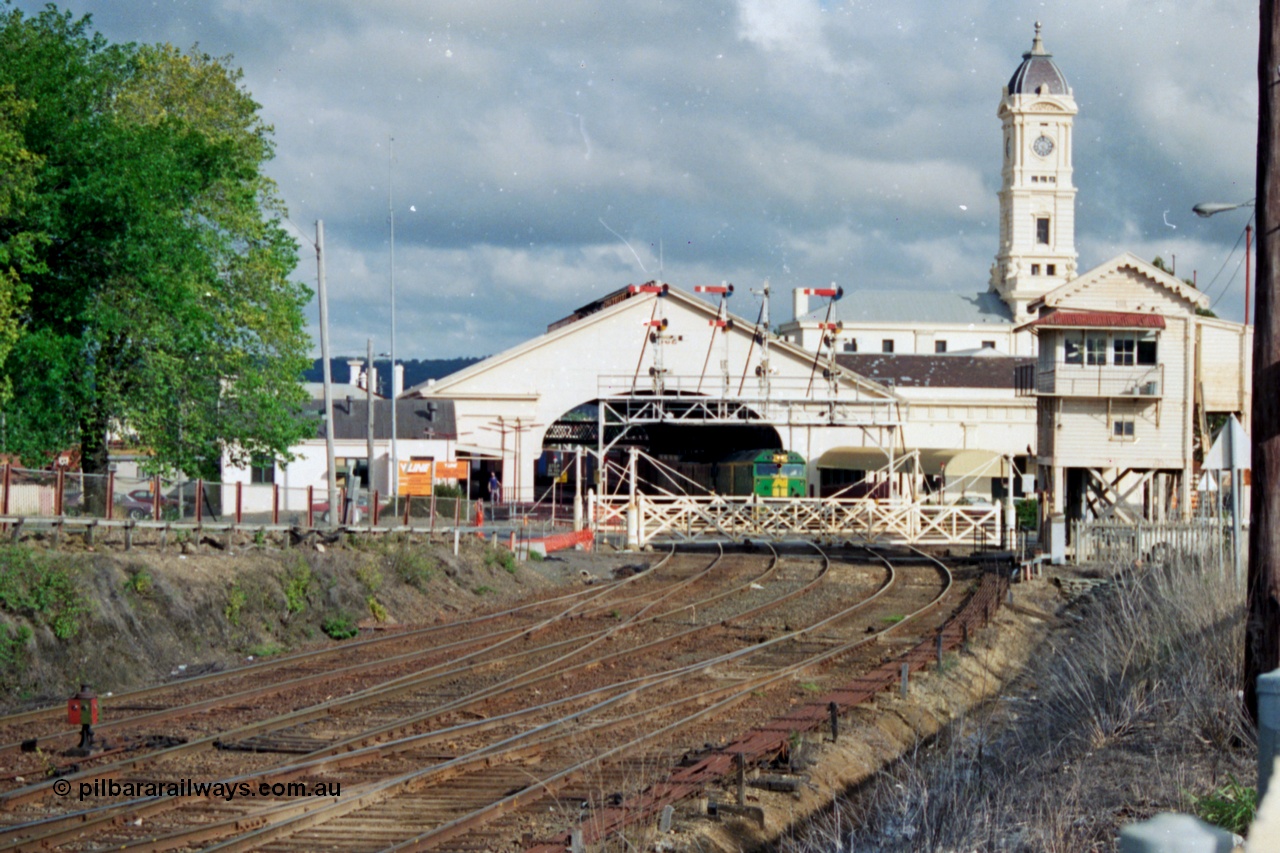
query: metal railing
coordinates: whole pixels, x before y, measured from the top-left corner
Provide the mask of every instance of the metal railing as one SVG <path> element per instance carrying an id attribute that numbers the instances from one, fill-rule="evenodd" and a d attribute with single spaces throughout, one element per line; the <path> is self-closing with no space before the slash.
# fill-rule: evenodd
<path id="1" fill-rule="evenodd" d="M 1163 365 L 1118 366 L 1114 365 L 1077 365 L 1057 364 L 1046 370 L 1032 364 L 1015 367 L 1016 387 L 1020 395 L 1038 394 L 1071 397 L 1126 397 L 1160 399 L 1165 393 Z"/>

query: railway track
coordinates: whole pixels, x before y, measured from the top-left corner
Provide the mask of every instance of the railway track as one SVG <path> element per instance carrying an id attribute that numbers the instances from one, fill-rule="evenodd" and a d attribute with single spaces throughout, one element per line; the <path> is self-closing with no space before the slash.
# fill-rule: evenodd
<path id="1" fill-rule="evenodd" d="M 378 849 L 431 849 L 447 842 L 503 850 L 529 832 L 547 838 L 545 811 L 594 774 L 611 774 L 651 750 L 656 766 L 667 766 L 692 746 L 710 742 L 727 724 L 742 726 L 787 706 L 800 677 L 824 679 L 831 666 L 864 667 L 882 655 L 876 639 L 931 614 L 952 588 L 949 573 L 932 568 L 901 571 L 883 563 L 873 579 L 866 568 L 817 552 L 813 555 L 707 555 L 705 565 L 668 572 L 663 582 L 643 591 L 616 584 L 594 596 L 564 596 L 556 616 L 510 635 L 494 630 L 477 639 L 483 650 L 449 649 L 451 659 L 343 696 L 277 715 L 250 732 L 243 726 L 205 736 L 206 741 L 82 770 L 61 780 L 78 793 L 80 786 L 111 779 L 174 784 L 193 776 L 267 788 L 268 794 L 218 800 L 200 796 L 91 796 L 73 805 L 49 799 L 52 781 L 8 791 L 1 802 L 12 825 L 0 829 L 0 848 L 145 849 Z M 271 794 L 269 787 L 300 783 L 339 788 L 340 793 L 302 797 Z M 586 794 L 572 793 L 575 803 L 592 802 Z"/>

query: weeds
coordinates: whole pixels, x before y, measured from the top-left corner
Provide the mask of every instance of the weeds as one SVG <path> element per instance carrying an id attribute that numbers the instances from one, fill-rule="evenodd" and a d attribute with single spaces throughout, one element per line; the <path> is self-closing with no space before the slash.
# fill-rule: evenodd
<path id="1" fill-rule="evenodd" d="M 322 623 L 321 630 L 332 639 L 343 640 L 357 636 L 359 632 L 354 620 L 349 614 L 341 613 L 325 619 Z"/>
<path id="2" fill-rule="evenodd" d="M 154 580 L 148 570 L 142 566 L 130 571 L 124 585 L 126 591 L 143 598 L 148 597 L 154 590 Z"/>
<path id="3" fill-rule="evenodd" d="M 260 659 L 269 658 L 283 653 L 285 649 L 282 645 L 272 642 L 267 642 L 251 646 L 246 650 L 246 654 L 250 657 Z"/>
<path id="4" fill-rule="evenodd" d="M 247 596 L 237 582 L 233 581 L 227 591 L 227 602 L 223 611 L 229 623 L 238 627 L 240 623 L 241 612 L 247 601 Z"/>
<path id="5" fill-rule="evenodd" d="M 1242 785 L 1233 775 L 1229 775 L 1227 784 L 1202 797 L 1192 797 L 1192 808 L 1197 815 L 1208 822 L 1239 835 L 1245 835 L 1255 815 L 1257 806 L 1257 789 Z"/>
<path id="6" fill-rule="evenodd" d="M 284 592 L 286 603 L 286 618 L 304 611 L 307 605 L 307 598 L 314 580 L 310 566 L 305 559 L 299 557 L 295 565 L 287 571 L 284 583 Z"/>
<path id="7" fill-rule="evenodd" d="M 33 635 L 32 630 L 26 626 L 6 626 L 0 632 L 0 687 L 11 690 L 13 680 L 20 677 L 26 670 L 29 655 L 28 645 Z"/>
<path id="8" fill-rule="evenodd" d="M 381 571 L 375 562 L 370 561 L 360 563 L 355 570 L 355 577 L 368 593 L 375 594 L 381 589 L 384 579 Z"/>
<path id="9" fill-rule="evenodd" d="M 484 563 L 486 567 L 500 567 L 512 575 L 516 574 L 518 568 L 515 556 L 511 551 L 490 546 L 486 550 L 484 556 Z"/>
<path id="10" fill-rule="evenodd" d="M 390 552 L 389 556 L 392 570 L 401 581 L 417 588 L 424 592 L 428 583 L 436 573 L 437 563 L 423 548 L 415 548 L 408 543 L 401 542 Z"/>
<path id="11" fill-rule="evenodd" d="M 81 617 L 88 612 L 87 602 L 78 590 L 75 566 L 71 561 L 58 555 L 38 554 L 25 546 L 0 547 L 0 609 L 43 622 L 49 626 L 58 639 L 67 640 L 79 633 L 81 626 Z"/>
<path id="12" fill-rule="evenodd" d="M 474 588 L 473 593 L 478 596 L 482 596 L 493 593 L 494 591 L 492 587 L 482 585 Z"/>
<path id="13" fill-rule="evenodd" d="M 382 623 L 386 621 L 389 615 L 386 607 L 379 602 L 373 595 L 368 595 L 366 602 L 372 616 L 377 622 Z"/>

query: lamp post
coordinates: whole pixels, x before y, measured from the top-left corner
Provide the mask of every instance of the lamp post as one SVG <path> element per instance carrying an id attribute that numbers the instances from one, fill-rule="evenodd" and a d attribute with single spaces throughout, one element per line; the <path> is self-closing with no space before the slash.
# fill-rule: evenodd
<path id="1" fill-rule="evenodd" d="M 1255 206 L 1255 199 L 1251 199 L 1245 202 L 1237 203 L 1224 203 L 1208 202 L 1195 205 L 1192 209 L 1194 213 L 1203 218 L 1208 218 L 1219 213 Z M 1252 239 L 1252 225 L 1246 225 L 1245 279 L 1244 294 L 1244 325 L 1248 326 L 1250 319 L 1250 302 Z"/>

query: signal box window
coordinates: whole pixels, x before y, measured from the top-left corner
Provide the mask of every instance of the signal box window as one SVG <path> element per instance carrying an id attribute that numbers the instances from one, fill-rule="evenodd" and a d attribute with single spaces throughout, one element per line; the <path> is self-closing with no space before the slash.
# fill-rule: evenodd
<path id="1" fill-rule="evenodd" d="M 844 342 L 843 349 L 845 352 L 854 353 L 858 352 L 857 342 L 856 339 L 851 339 Z"/>
<path id="2" fill-rule="evenodd" d="M 1037 243 L 1043 245 L 1048 245 L 1050 241 L 1050 220 L 1046 217 L 1041 217 L 1036 219 L 1036 227 Z"/>
<path id="3" fill-rule="evenodd" d="M 1078 365 L 1083 364 L 1083 335 L 1079 332 L 1068 332 L 1064 338 L 1064 363 Z"/>
<path id="4" fill-rule="evenodd" d="M 1138 339 L 1136 355 L 1138 365 L 1151 366 L 1157 364 L 1157 340 L 1154 338 Z"/>
<path id="5" fill-rule="evenodd" d="M 934 349 L 935 353 L 941 354 L 947 352 L 947 344 L 945 340 L 938 340 L 934 342 Z"/>
<path id="6" fill-rule="evenodd" d="M 1086 335 L 1085 342 L 1085 361 L 1087 365 L 1106 365 L 1106 337 L 1103 335 L 1091 335 Z"/>
<path id="7" fill-rule="evenodd" d="M 1113 438 L 1117 440 L 1133 440 L 1135 437 L 1135 421 L 1131 418 L 1117 418 L 1113 423 Z"/>
<path id="8" fill-rule="evenodd" d="M 883 339 L 882 342 L 882 353 L 894 353 L 894 341 L 891 339 Z"/>
<path id="9" fill-rule="evenodd" d="M 1117 366 L 1133 366 L 1136 362 L 1136 348 L 1137 342 L 1134 338 L 1127 336 L 1117 336 L 1113 342 L 1113 364 Z"/>

